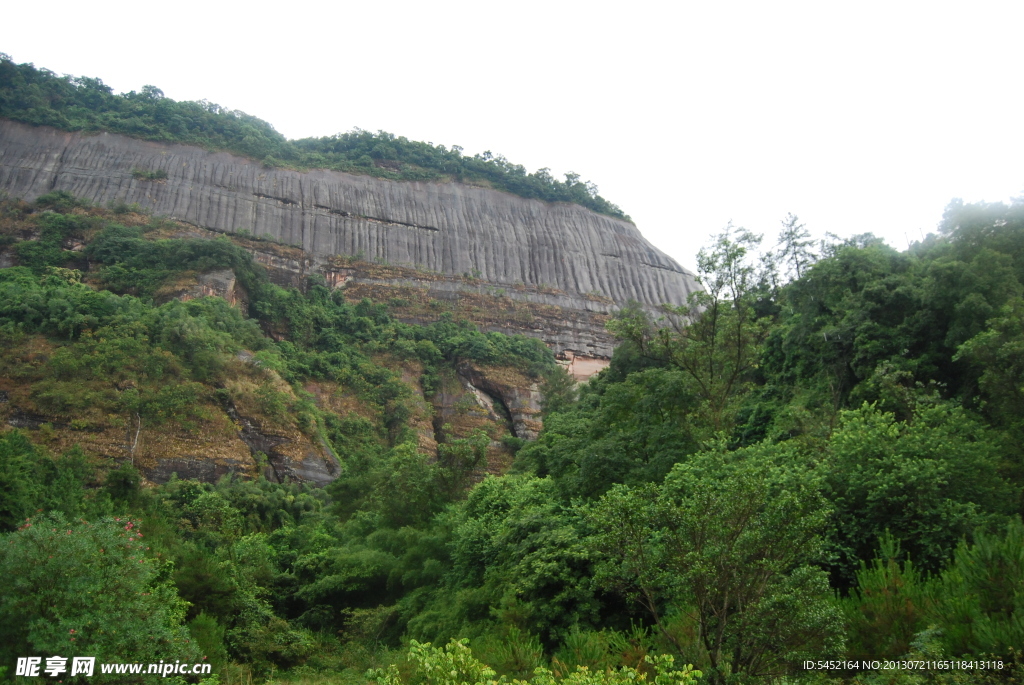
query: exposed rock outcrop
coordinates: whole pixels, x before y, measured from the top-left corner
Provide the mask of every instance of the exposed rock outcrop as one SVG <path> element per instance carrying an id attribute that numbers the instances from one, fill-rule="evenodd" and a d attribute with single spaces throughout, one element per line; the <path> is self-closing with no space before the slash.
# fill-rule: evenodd
<path id="1" fill-rule="evenodd" d="M 605 358 L 597 358 L 586 355 L 577 354 L 570 350 L 566 350 L 557 356 L 558 361 L 577 382 L 585 381 L 609 365 L 609 360 Z"/>
<path id="2" fill-rule="evenodd" d="M 488 473 L 503 474 L 511 464 L 514 454 L 504 442 L 504 438 L 515 435 L 513 420 L 506 406 L 505 398 L 474 384 L 470 375 L 484 373 L 485 371 L 465 365 L 456 371 L 443 372 L 440 376 L 437 390 L 428 398 L 433 406 L 433 426 L 438 443 L 473 437 L 481 431 L 489 437 L 484 461 L 474 469 L 473 480 L 479 480 Z M 530 385 L 530 380 L 524 379 L 525 385 Z"/>
<path id="3" fill-rule="evenodd" d="M 157 295 L 157 301 L 164 301 L 172 298 L 184 301 L 205 297 L 220 297 L 233 306 L 239 306 L 244 312 L 248 300 L 248 296 L 238 282 L 234 271 L 230 269 L 210 271 L 194 275 L 190 274 L 188 278 L 164 288 Z"/>
<path id="4" fill-rule="evenodd" d="M 509 416 L 511 432 L 514 437 L 531 440 L 536 439 L 542 426 L 540 419 L 541 409 L 541 395 L 538 384 L 514 369 L 497 367 L 482 368 L 467 363 L 460 366 L 459 373 L 472 391 L 480 397 L 481 403 L 493 412 Z M 498 401 L 502 406 L 496 410 L 492 403 Z"/>
<path id="5" fill-rule="evenodd" d="M 236 423 L 240 439 L 248 446 L 264 477 L 273 482 L 297 481 L 323 485 L 335 479 L 341 469 L 337 459 L 326 443 L 315 446 L 308 438 L 297 431 L 290 431 L 292 435 L 277 434 L 265 428 L 256 420 L 239 414 L 234 405 L 228 405 L 228 413 Z"/>
<path id="6" fill-rule="evenodd" d="M 252 160 L 190 146 L 142 141 L 114 134 L 82 134 L 0 120 L 0 188 L 27 201 L 53 190 L 65 190 L 99 204 L 123 202 L 206 229 L 237 234 L 242 232 L 302 248 L 310 263 L 272 265 L 290 272 L 328 271 L 326 262 L 332 255 L 351 255 L 380 264 L 400 265 L 442 277 L 426 281 L 414 277 L 364 283 L 392 288 L 425 286 L 435 299 L 455 299 L 501 288 L 510 299 L 561 311 L 540 327 L 522 327 L 522 332 L 542 338 L 557 351 L 593 357 L 609 357 L 613 344 L 601 321 L 630 299 L 653 311 L 662 303 L 681 304 L 697 285 L 692 275 L 647 242 L 631 223 L 600 215 L 573 204 L 529 200 L 494 190 L 455 183 L 400 182 L 325 170 L 303 172 L 267 168 Z M 140 172 L 166 172 L 166 179 L 145 180 Z"/>
<path id="7" fill-rule="evenodd" d="M 196 455 L 184 457 L 176 456 L 167 457 L 154 461 L 152 465 L 139 464 L 147 480 L 159 484 L 167 483 L 174 475 L 180 479 L 191 479 L 207 482 L 216 482 L 222 477 L 230 473 L 242 477 L 251 477 L 254 471 L 250 460 L 240 459 L 231 463 L 218 462 L 205 455 Z"/>

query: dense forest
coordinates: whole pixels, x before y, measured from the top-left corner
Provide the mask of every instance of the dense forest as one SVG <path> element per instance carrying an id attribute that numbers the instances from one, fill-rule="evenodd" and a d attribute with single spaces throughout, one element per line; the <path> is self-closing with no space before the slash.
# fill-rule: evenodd
<path id="1" fill-rule="evenodd" d="M 314 279 L 302 291 L 274 286 L 246 251 L 228 240 L 163 239 L 164 220 L 92 207 L 62 192 L 29 203 L 3 203 L 3 244 L 19 264 L 0 270 L 0 371 L 45 412 L 84 434 L 105 424 L 211 432 L 210 406 L 247 403 L 330 443 L 342 463 L 341 475 L 325 488 L 227 476 L 214 484 L 182 479 L 146 486 L 130 459 L 48 447 L 48 425 L 0 434 L 1 662 L 9 671 L 17 656 L 72 652 L 121 661 L 210 660 L 218 682 L 481 682 L 502 675 L 593 682 L 652 676 L 660 682 L 1021 682 L 1024 635 L 1024 434 L 1024 206 L 950 204 L 937 234 L 900 253 L 870 235 L 816 245 L 794 216 L 786 221 L 777 247 L 760 253 L 758 235 L 730 227 L 699 255 L 702 292 L 658 321 L 628 306 L 609 325 L 621 340 L 609 369 L 576 388 L 538 341 L 481 332 L 446 315 L 427 327 L 400 324 L 382 303 L 351 302 Z M 510 470 L 480 479 L 481 435 L 454 436 L 430 456 L 417 448 L 407 391 L 394 369 L 402 359 L 415 362 L 428 389 L 461 361 L 508 364 L 545 383 L 544 428 L 536 442 L 504 438 L 516 454 Z M 162 286 L 185 272 L 231 267 L 250 296 L 241 310 L 217 298 L 159 301 Z M 906 659 L 940 662 L 962 656 L 1003 666 L 986 670 L 803 670 L 804 660 Z M 310 378 L 340 383 L 374 410 L 365 415 L 331 413 L 302 390 Z M 258 363 L 238 361 L 243 349 Z"/>
<path id="2" fill-rule="evenodd" d="M 288 140 L 264 120 L 236 110 L 230 110 L 210 102 L 179 102 L 167 97 L 155 86 L 145 86 L 138 92 L 116 94 L 98 78 L 61 76 L 29 64 L 16 64 L 6 55 L 0 52 L 0 117 L 71 131 L 106 131 L 149 140 L 181 143 L 228 151 L 259 160 L 267 167 L 322 168 L 400 180 L 450 180 L 488 186 L 527 198 L 555 202 L 572 202 L 602 214 L 629 220 L 620 208 L 601 197 L 595 184 L 582 181 L 578 173 L 566 173 L 564 182 L 554 178 L 546 167 L 530 173 L 523 167 L 489 151 L 468 157 L 457 144 L 450 147 L 414 141 L 382 131 L 373 133 L 359 129 L 326 137 Z"/>

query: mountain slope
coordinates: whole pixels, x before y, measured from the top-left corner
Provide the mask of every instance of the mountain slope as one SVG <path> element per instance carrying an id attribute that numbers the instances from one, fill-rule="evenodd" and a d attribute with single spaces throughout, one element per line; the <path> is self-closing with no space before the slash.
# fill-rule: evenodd
<path id="1" fill-rule="evenodd" d="M 61 189 L 98 204 L 124 203 L 210 230 L 259 237 L 304 249 L 298 271 L 319 271 L 332 280 L 329 257 L 345 254 L 379 264 L 398 265 L 428 274 L 382 284 L 425 287 L 438 300 L 457 300 L 461 294 L 503 290 L 510 299 L 556 307 L 565 311 L 564 325 L 538 331 L 526 324 L 519 331 L 545 339 L 557 352 L 609 358 L 614 340 L 602 329 L 605 316 L 632 299 L 654 313 L 661 304 L 682 304 L 697 285 L 694 276 L 647 242 L 632 223 L 592 212 L 575 204 L 530 200 L 499 191 L 453 183 L 403 182 L 325 170 L 302 172 L 268 167 L 247 158 L 187 145 L 155 143 L 107 133 L 88 135 L 0 120 L 0 189 L 27 200 Z M 430 274 L 460 278 L 442 284 Z"/>

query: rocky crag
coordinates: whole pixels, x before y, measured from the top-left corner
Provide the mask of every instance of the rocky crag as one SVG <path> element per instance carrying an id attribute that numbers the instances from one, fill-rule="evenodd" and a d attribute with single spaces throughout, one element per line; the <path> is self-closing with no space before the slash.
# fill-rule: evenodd
<path id="1" fill-rule="evenodd" d="M 350 294 L 408 303 L 404 318 L 414 322 L 430 316 L 432 302 L 450 305 L 487 329 L 522 333 L 544 339 L 579 377 L 587 377 L 611 355 L 613 343 L 603 324 L 619 306 L 633 300 L 654 313 L 661 304 L 682 304 L 697 285 L 694 276 L 647 242 L 633 224 L 589 211 L 577 205 L 530 200 L 486 188 L 451 183 L 401 182 L 324 170 L 298 171 L 265 167 L 257 161 L 197 147 L 149 142 L 112 134 L 72 133 L 3 120 L 0 124 L 0 189 L 28 201 L 53 190 L 64 190 L 98 204 L 124 203 L 204 229 L 254 238 L 251 249 L 279 280 L 297 279 L 319 272 L 333 287 L 345 286 Z M 200 292 L 216 284 L 198 284 Z"/>

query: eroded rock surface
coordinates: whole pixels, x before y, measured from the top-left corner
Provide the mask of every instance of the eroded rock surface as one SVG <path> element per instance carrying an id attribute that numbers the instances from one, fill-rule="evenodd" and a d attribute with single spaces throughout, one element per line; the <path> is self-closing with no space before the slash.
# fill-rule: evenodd
<path id="1" fill-rule="evenodd" d="M 481 403 L 493 413 L 509 416 L 511 432 L 514 437 L 531 440 L 536 439 L 542 426 L 541 419 L 541 393 L 537 383 L 515 369 L 502 367 L 479 367 L 465 362 L 459 368 L 458 372 L 460 377 L 479 399 Z M 493 407 L 493 402 L 499 402 L 501 406 L 497 408 Z"/>
<path id="2" fill-rule="evenodd" d="M 176 283 L 165 292 L 158 292 L 156 300 L 161 302 L 172 298 L 184 301 L 205 297 L 220 297 L 233 306 L 240 307 L 244 312 L 248 303 L 248 295 L 238 282 L 234 271 L 230 269 L 223 269 L 196 274 L 181 282 Z"/>
<path id="3" fill-rule="evenodd" d="M 142 141 L 114 134 L 72 133 L 0 120 L 0 189 L 29 201 L 52 190 L 65 190 L 96 203 L 124 202 L 207 229 L 236 234 L 241 232 L 300 247 L 314 262 L 330 255 L 354 255 L 371 262 L 405 266 L 449 276 L 472 276 L 474 284 L 441 279 L 426 284 L 435 298 L 454 298 L 484 288 L 504 288 L 507 297 L 542 306 L 557 307 L 566 315 L 520 331 L 543 339 L 557 351 L 599 357 L 609 357 L 614 343 L 599 322 L 631 299 L 654 312 L 661 303 L 680 305 L 697 286 L 694 276 L 647 242 L 632 223 L 597 214 L 574 204 L 530 200 L 494 190 L 453 183 L 401 182 L 323 170 L 304 172 L 266 168 L 253 160 L 191 146 Z M 167 179 L 142 181 L 138 172 L 166 171 Z M 281 264 L 285 271 L 305 272 L 306 264 Z"/>
<path id="4" fill-rule="evenodd" d="M 322 486 L 334 480 L 340 472 L 340 466 L 336 456 L 325 441 L 316 446 L 303 434 L 295 430 L 280 432 L 263 426 L 259 420 L 240 414 L 235 405 L 228 405 L 227 412 L 238 428 L 238 436 L 248 447 L 262 474 L 266 479 L 275 482 L 285 482 L 290 481 L 307 482 Z"/>

